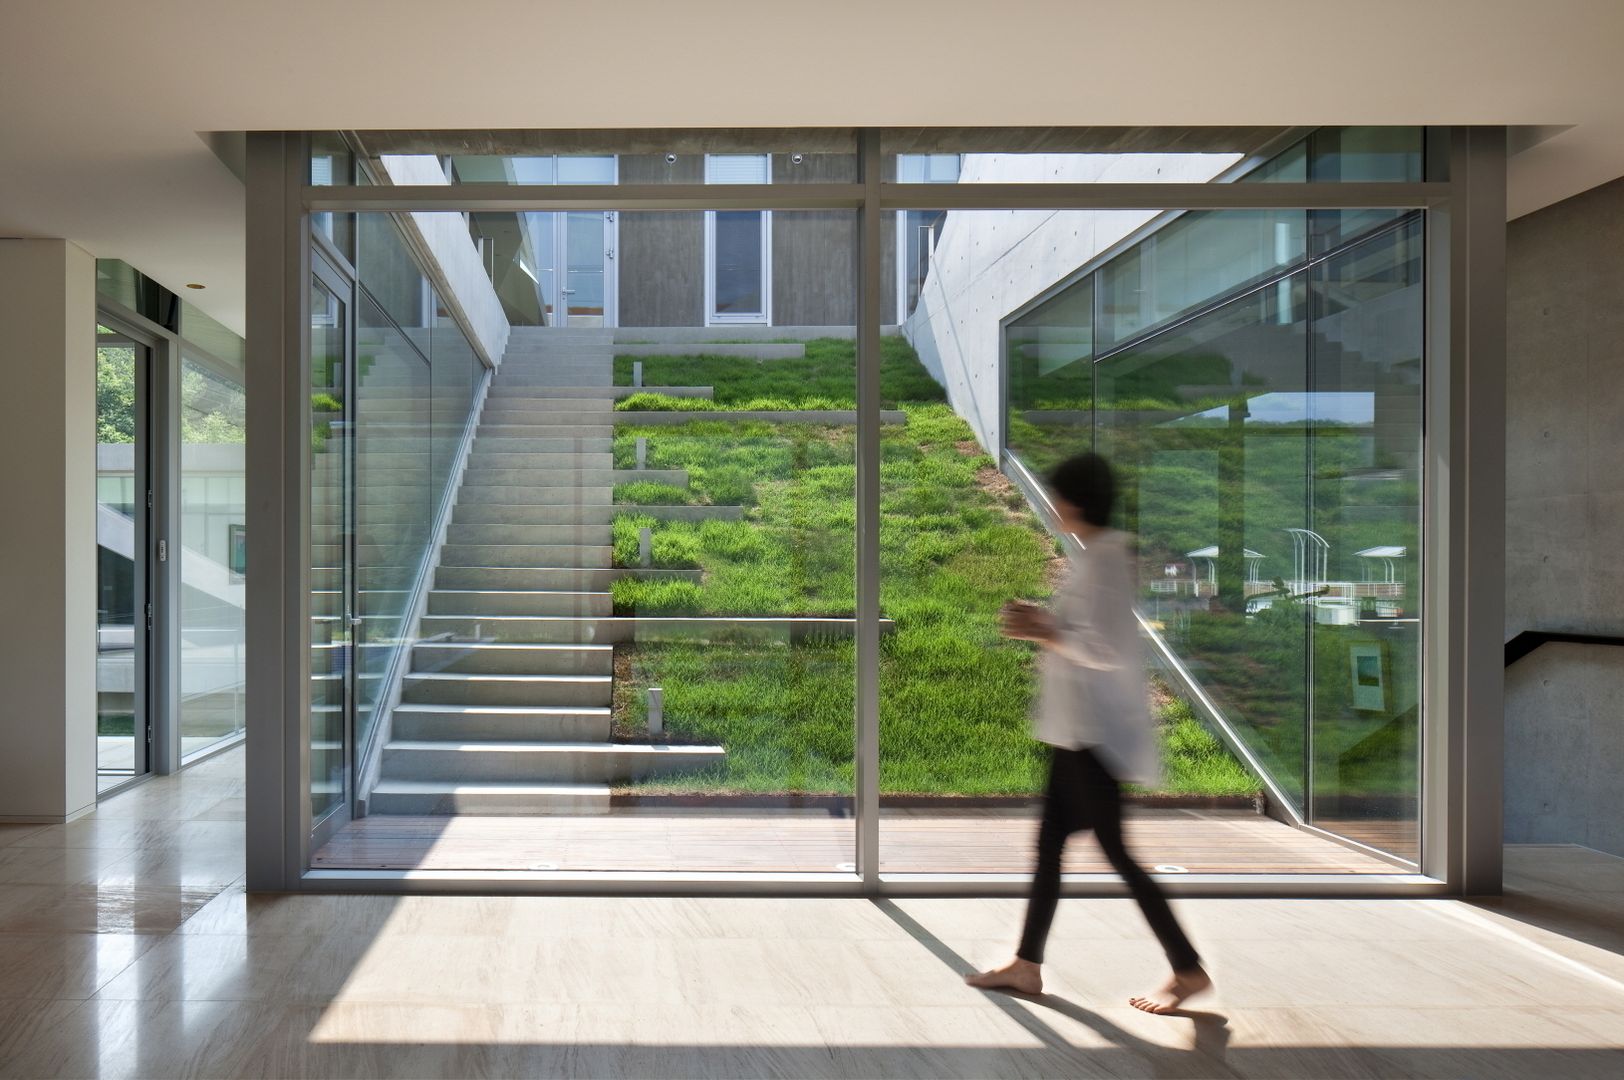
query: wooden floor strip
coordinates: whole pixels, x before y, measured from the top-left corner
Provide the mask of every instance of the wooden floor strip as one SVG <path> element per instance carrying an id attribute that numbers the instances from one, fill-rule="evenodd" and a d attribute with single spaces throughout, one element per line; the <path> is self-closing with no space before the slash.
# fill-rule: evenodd
<path id="1" fill-rule="evenodd" d="M 372 816 L 348 824 L 312 857 L 312 866 L 323 869 L 524 870 L 668 872 L 849 872 L 855 857 L 855 820 L 808 812 L 615 812 L 596 816 Z M 1192 873 L 1254 873 L 1383 874 L 1395 872 L 1393 865 L 1254 813 L 1243 811 L 1141 810 L 1131 814 L 1126 829 L 1131 852 L 1145 866 L 1176 866 Z M 880 823 L 882 870 L 891 873 L 1028 873 L 1031 868 L 1036 828 L 1034 816 L 993 811 L 957 813 L 885 812 Z M 1110 873 L 1109 867 L 1093 840 L 1080 838 L 1068 846 L 1064 870 L 1071 873 Z"/>

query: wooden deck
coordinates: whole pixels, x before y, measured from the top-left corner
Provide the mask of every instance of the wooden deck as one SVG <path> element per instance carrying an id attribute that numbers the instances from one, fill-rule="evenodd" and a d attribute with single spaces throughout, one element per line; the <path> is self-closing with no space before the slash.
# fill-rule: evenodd
<path id="1" fill-rule="evenodd" d="M 855 820 L 826 813 L 663 809 L 618 811 L 597 817 L 373 816 L 348 824 L 312 857 L 314 868 L 470 871 L 520 870 L 671 872 L 850 872 L 854 858 Z M 1130 813 L 1127 830 L 1131 851 L 1146 866 L 1175 866 L 1192 873 L 1253 873 L 1382 874 L 1396 872 L 1390 864 L 1248 811 L 1137 810 Z M 1035 837 L 1035 820 L 1030 812 L 984 811 L 895 811 L 882 813 L 880 835 L 884 873 L 1029 873 Z M 1065 869 L 1071 873 L 1110 873 L 1094 841 L 1080 838 L 1068 847 Z"/>

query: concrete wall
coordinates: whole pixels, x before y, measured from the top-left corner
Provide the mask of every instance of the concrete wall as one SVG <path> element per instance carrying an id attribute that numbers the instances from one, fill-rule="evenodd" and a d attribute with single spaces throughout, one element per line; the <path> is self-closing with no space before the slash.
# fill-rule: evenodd
<path id="1" fill-rule="evenodd" d="M 1624 635 L 1624 301 L 1624 181 L 1617 181 L 1514 221 L 1508 227 L 1506 637 L 1530 628 Z M 1574 842 L 1624 856 L 1624 791 L 1624 648 L 1547 646 L 1506 671 L 1505 827 L 1508 842 Z"/>
<path id="2" fill-rule="evenodd" d="M 96 797 L 96 327 L 94 258 L 66 240 L 0 240 L 0 325 L 6 389 L 0 400 L 0 486 L 0 553 L 0 592 L 6 617 L 0 620 L 0 684 L 6 688 L 0 711 L 0 820 L 60 822 L 94 809 Z"/>
<path id="3" fill-rule="evenodd" d="M 994 452 L 1001 443 L 1004 418 L 1000 415 L 999 323 L 1007 315 L 1156 215 L 1139 211 L 973 211 L 948 214 L 919 303 L 903 329 L 931 373 L 943 384 L 955 409 L 969 421 L 983 447 Z M 960 182 L 1206 182 L 1237 161 L 1236 155 L 1138 155 L 1122 156 L 970 154 L 964 156 Z"/>
<path id="4" fill-rule="evenodd" d="M 700 326 L 704 324 L 705 261 L 704 212 L 621 213 L 619 220 L 619 326 L 637 327 Z M 667 183 L 703 184 L 704 180 L 704 157 L 700 154 L 682 154 L 669 166 L 662 155 L 622 155 L 619 160 L 620 182 L 627 185 Z"/>
<path id="5" fill-rule="evenodd" d="M 619 325 L 623 327 L 699 327 L 705 325 L 705 237 L 703 212 L 648 212 L 621 214 L 619 222 Z M 849 211 L 775 212 L 771 226 L 772 323 L 776 326 L 849 326 L 855 324 L 855 215 Z M 704 155 L 684 154 L 668 166 L 663 155 L 621 155 L 619 162 L 621 184 L 704 183 Z M 851 155 L 806 154 L 799 166 L 791 163 L 789 154 L 774 154 L 771 174 L 779 183 L 851 182 L 856 172 Z M 889 216 L 883 234 L 884 322 L 893 322 L 896 228 Z M 718 328 L 729 333 L 739 327 Z"/>
<path id="6" fill-rule="evenodd" d="M 475 346 L 491 364 L 500 363 L 511 329 L 500 300 L 490 280 L 462 215 L 455 212 L 413 212 L 408 216 L 443 275 L 444 299 L 458 312 L 470 330 Z M 437 158 L 431 155 L 387 155 L 380 159 L 392 182 L 399 185 L 447 184 L 445 174 Z"/>

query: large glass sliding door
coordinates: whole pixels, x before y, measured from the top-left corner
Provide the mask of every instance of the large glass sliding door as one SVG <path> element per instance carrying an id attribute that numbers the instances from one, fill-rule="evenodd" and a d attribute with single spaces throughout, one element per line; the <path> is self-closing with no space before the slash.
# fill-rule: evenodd
<path id="1" fill-rule="evenodd" d="M 149 495 L 148 382 L 152 358 L 150 346 L 124 333 L 100 324 L 96 352 L 97 438 L 97 620 L 96 713 L 98 787 L 103 791 L 151 771 L 151 719 L 147 698 L 152 608 L 147 541 L 151 502 Z"/>

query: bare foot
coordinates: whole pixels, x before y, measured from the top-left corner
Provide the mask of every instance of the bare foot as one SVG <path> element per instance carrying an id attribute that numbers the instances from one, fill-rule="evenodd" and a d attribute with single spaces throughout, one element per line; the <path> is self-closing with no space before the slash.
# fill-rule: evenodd
<path id="1" fill-rule="evenodd" d="M 1017 957 L 1002 968 L 965 976 L 965 982 L 972 987 L 986 990 L 1005 989 L 1032 995 L 1042 994 L 1043 990 L 1040 965 Z"/>
<path id="2" fill-rule="evenodd" d="M 1198 967 L 1186 971 L 1175 973 L 1162 988 L 1152 994 L 1130 998 L 1129 1002 L 1133 1007 L 1149 1013 L 1164 1014 L 1176 1011 L 1185 1000 L 1211 988 L 1212 980 L 1202 968 Z"/>

